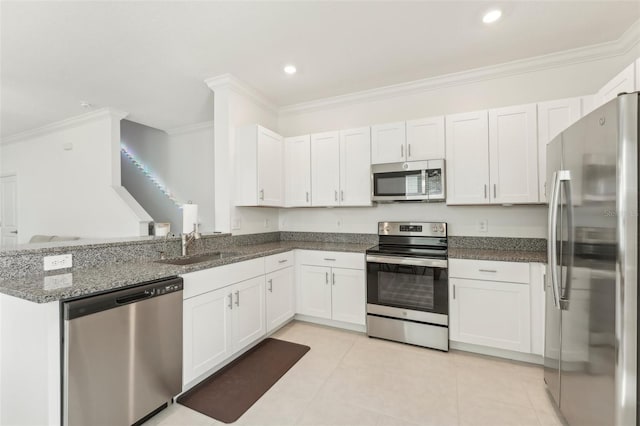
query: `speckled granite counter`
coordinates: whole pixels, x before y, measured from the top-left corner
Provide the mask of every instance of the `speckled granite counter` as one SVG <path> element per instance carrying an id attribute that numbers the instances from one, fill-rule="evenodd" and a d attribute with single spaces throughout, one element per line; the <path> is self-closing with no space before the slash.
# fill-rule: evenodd
<path id="1" fill-rule="evenodd" d="M 547 253 L 543 251 L 504 250 L 486 249 L 449 248 L 449 258 L 502 261 L 513 262 L 523 262 L 546 263 L 547 259 Z"/>
<path id="2" fill-rule="evenodd" d="M 363 253 L 374 244 L 368 243 L 339 243 L 308 241 L 279 241 L 252 245 L 232 245 L 226 246 L 219 251 L 233 253 L 233 255 L 219 259 L 190 265 L 180 266 L 159 263 L 149 260 L 134 262 L 112 263 L 90 268 L 67 270 L 53 274 L 33 274 L 23 277 L 7 279 L 0 281 L 0 293 L 6 294 L 38 303 L 43 303 L 93 294 L 152 280 L 179 275 L 191 272 L 285 252 L 294 249 L 352 252 Z M 56 288 L 57 283 L 45 283 L 45 277 L 59 275 L 69 273 L 72 277 L 72 285 Z"/>

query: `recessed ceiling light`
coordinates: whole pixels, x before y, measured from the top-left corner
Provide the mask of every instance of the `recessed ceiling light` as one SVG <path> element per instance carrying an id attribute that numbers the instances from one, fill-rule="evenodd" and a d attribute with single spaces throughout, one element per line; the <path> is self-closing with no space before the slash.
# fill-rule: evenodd
<path id="1" fill-rule="evenodd" d="M 488 24 L 493 23 L 500 19 L 502 15 L 502 11 L 499 9 L 495 9 L 491 10 L 486 13 L 485 14 L 482 19 L 485 24 Z"/>
<path id="2" fill-rule="evenodd" d="M 284 72 L 289 75 L 292 75 L 296 73 L 297 71 L 296 67 L 293 65 L 286 65 L 284 68 Z"/>

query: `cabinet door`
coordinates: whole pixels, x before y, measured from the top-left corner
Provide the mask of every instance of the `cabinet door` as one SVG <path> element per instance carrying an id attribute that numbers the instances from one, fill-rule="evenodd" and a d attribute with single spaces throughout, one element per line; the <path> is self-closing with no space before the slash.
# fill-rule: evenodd
<path id="1" fill-rule="evenodd" d="M 231 323 L 231 289 L 227 287 L 184 300 L 183 307 L 183 383 L 186 384 L 203 374 L 232 354 Z"/>
<path id="2" fill-rule="evenodd" d="M 538 157 L 536 104 L 528 104 L 528 105 L 516 106 L 490 110 L 489 115 L 490 177 L 490 198 L 493 203 L 534 203 L 539 201 L 538 180 Z"/>
<path id="3" fill-rule="evenodd" d="M 282 138 L 275 133 L 267 129 L 258 126 L 258 145 L 257 149 L 258 153 L 257 163 L 258 171 L 258 205 L 269 206 L 284 206 L 283 199 L 283 149 Z"/>
<path id="4" fill-rule="evenodd" d="M 509 350 L 524 352 L 530 352 L 531 347 L 530 326 L 530 306 L 529 285 L 523 284 L 450 278 L 449 282 L 450 288 L 450 326 L 451 340 Z"/>
<path id="5" fill-rule="evenodd" d="M 444 116 L 433 117 L 408 121 L 406 123 L 407 161 L 414 161 L 436 159 L 441 159 L 445 158 L 445 123 Z"/>
<path id="6" fill-rule="evenodd" d="M 301 265 L 299 271 L 299 279 L 296 284 L 297 306 L 297 312 L 301 314 L 322 318 L 331 319 L 331 291 L 330 280 L 331 268 L 325 267 L 306 265 Z"/>
<path id="7" fill-rule="evenodd" d="M 293 267 L 288 267 L 266 275 L 266 322 L 267 332 L 270 332 L 294 316 L 295 311 L 294 304 L 294 271 Z"/>
<path id="8" fill-rule="evenodd" d="M 260 276 L 234 285 L 232 288 L 233 294 L 232 324 L 233 334 L 233 351 L 235 352 L 245 347 L 266 334 L 264 302 L 265 292 L 265 276 Z"/>
<path id="9" fill-rule="evenodd" d="M 609 81 L 598 91 L 596 97 L 598 106 L 602 105 L 615 98 L 619 93 L 626 92 L 631 92 L 635 91 L 635 63 L 632 63 Z"/>
<path id="10" fill-rule="evenodd" d="M 332 268 L 331 272 L 332 294 L 332 319 L 335 320 L 364 325 L 365 323 L 365 307 L 366 303 L 365 288 L 365 278 L 363 270 L 358 270 L 338 268 Z"/>
<path id="11" fill-rule="evenodd" d="M 339 161 L 340 150 L 339 145 L 339 132 L 326 132 L 328 133 L 315 134 L 311 135 L 311 160 L 312 182 L 311 200 L 313 206 L 337 206 L 339 203 L 340 168 Z"/>
<path id="12" fill-rule="evenodd" d="M 540 202 L 546 202 L 546 146 L 551 140 L 581 117 L 581 97 L 571 98 L 539 103 L 537 104 L 538 112 L 538 166 L 539 188 L 539 198 Z"/>
<path id="13" fill-rule="evenodd" d="M 371 131 L 371 164 L 379 164 L 401 162 L 406 161 L 406 154 L 405 150 L 406 140 L 406 131 L 405 122 L 398 122 L 372 126 Z"/>
<path id="14" fill-rule="evenodd" d="M 370 130 L 369 126 L 363 128 L 346 130 L 340 131 L 340 188 L 339 201 L 341 206 L 367 206 L 371 205 L 371 172 L 370 149 L 371 147 Z"/>
<path id="15" fill-rule="evenodd" d="M 311 147 L 309 134 L 304 136 L 294 137 L 284 139 L 284 145 L 285 159 L 284 163 L 285 177 L 285 205 L 288 207 L 311 206 Z"/>
<path id="16" fill-rule="evenodd" d="M 488 187 L 489 183 L 489 155 L 488 132 L 488 115 L 486 111 L 473 112 L 446 116 L 446 144 L 447 204 L 485 204 L 489 203 Z"/>

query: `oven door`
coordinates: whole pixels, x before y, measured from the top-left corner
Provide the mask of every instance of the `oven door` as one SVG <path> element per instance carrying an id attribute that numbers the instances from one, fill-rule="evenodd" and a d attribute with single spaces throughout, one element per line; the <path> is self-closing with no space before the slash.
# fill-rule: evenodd
<path id="1" fill-rule="evenodd" d="M 448 325 L 448 279 L 447 260 L 367 254 L 367 305 L 368 313 L 418 321 L 435 323 L 444 325 Z"/>

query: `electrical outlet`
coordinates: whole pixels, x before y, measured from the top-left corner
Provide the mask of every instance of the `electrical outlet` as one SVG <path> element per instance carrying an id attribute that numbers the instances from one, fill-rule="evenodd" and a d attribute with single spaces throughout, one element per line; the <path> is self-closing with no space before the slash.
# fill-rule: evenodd
<path id="1" fill-rule="evenodd" d="M 49 276 L 45 276 L 44 281 L 44 289 L 49 291 L 62 288 L 69 287 L 73 286 L 73 277 L 72 273 L 64 273 L 66 274 L 53 275 Z"/>
<path id="2" fill-rule="evenodd" d="M 66 255 L 48 256 L 44 257 L 44 271 L 59 270 L 57 269 L 72 268 L 72 254 L 64 254 Z"/>
<path id="3" fill-rule="evenodd" d="M 264 228 L 267 229 L 269 228 L 270 224 L 270 219 L 266 218 L 264 221 Z"/>
<path id="4" fill-rule="evenodd" d="M 487 233 L 488 231 L 488 220 L 484 219 L 477 222 L 477 231 L 481 233 Z"/>
<path id="5" fill-rule="evenodd" d="M 232 220 L 232 230 L 240 230 L 241 228 L 241 220 L 239 216 L 234 216 Z"/>

